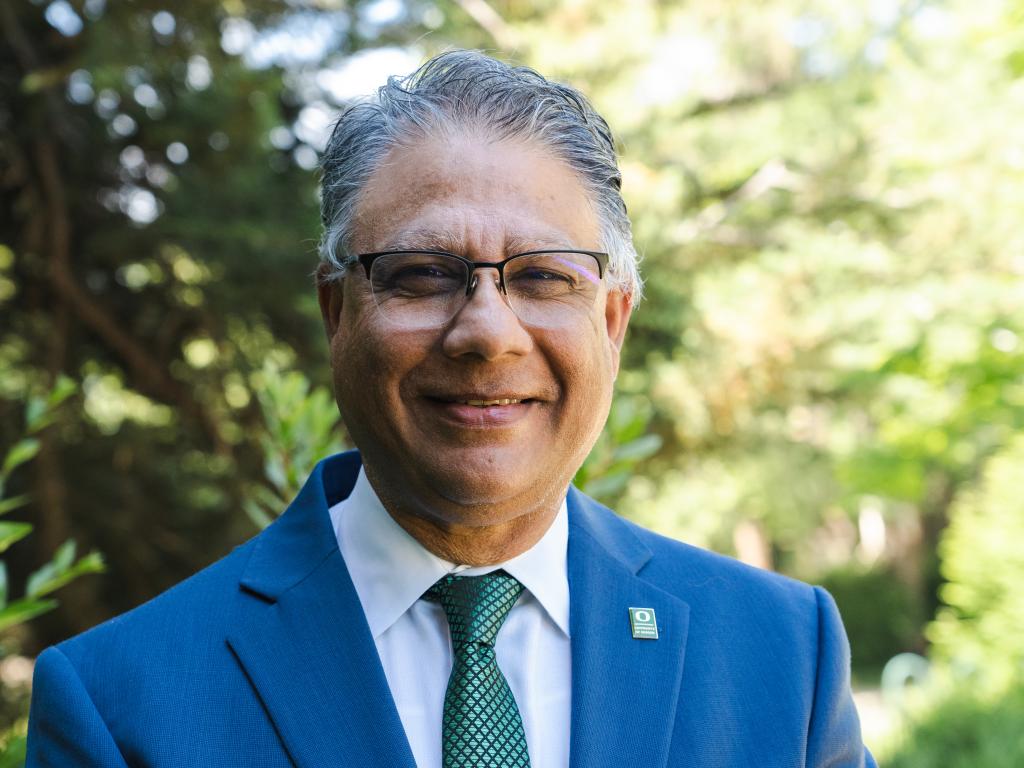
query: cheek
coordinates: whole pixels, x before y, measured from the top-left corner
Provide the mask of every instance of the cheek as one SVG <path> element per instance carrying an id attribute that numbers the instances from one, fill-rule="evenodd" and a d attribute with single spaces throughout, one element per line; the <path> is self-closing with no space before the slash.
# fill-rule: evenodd
<path id="1" fill-rule="evenodd" d="M 367 322 L 364 313 L 352 311 L 346 305 L 346 311 L 342 313 L 341 324 L 331 341 L 331 360 L 337 400 L 346 422 L 366 421 L 380 407 L 375 405 L 384 383 L 379 373 L 381 369 L 380 344 L 375 340 L 371 343 L 367 343 L 374 333 L 373 325 Z"/>
<path id="2" fill-rule="evenodd" d="M 559 346 L 559 368 L 565 395 L 572 404 L 576 419 L 587 422 L 596 417 L 610 398 L 616 362 L 613 345 L 609 340 L 603 324 L 596 323 L 582 327 L 565 337 L 579 340 L 577 344 L 568 345 L 563 340 Z"/>
<path id="3" fill-rule="evenodd" d="M 412 334 L 397 332 L 378 323 L 371 313 L 359 313 L 332 340 L 332 365 L 340 403 L 343 408 L 358 409 L 359 413 L 346 414 L 346 418 L 368 417 L 393 421 L 400 404 L 402 387 L 409 384 L 412 371 L 420 364 L 428 350 L 423 340 Z"/>
<path id="4" fill-rule="evenodd" d="M 591 334 L 589 348 L 590 352 L 588 359 L 594 387 L 608 387 L 614 380 L 617 371 L 618 361 L 618 350 L 609 335 L 607 326 L 603 316 L 594 316 L 592 326 L 588 329 Z"/>

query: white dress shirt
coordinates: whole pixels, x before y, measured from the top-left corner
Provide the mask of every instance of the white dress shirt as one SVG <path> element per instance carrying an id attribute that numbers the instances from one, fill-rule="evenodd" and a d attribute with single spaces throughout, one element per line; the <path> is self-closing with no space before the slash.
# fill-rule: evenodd
<path id="1" fill-rule="evenodd" d="M 390 517 L 361 469 L 351 496 L 330 508 L 330 515 L 341 551 L 367 619 L 393 697 L 418 768 L 441 768 L 443 704 L 454 657 L 446 618 L 441 605 L 421 598 L 428 588 L 448 573 L 479 575 L 502 568 L 526 587 L 500 630 L 495 645 L 497 661 L 516 700 L 523 721 L 532 768 L 567 768 L 569 761 L 571 667 L 567 565 L 568 520 L 565 501 L 548 531 L 531 549 L 503 563 L 484 567 L 470 567 L 446 562 L 425 549 Z"/>

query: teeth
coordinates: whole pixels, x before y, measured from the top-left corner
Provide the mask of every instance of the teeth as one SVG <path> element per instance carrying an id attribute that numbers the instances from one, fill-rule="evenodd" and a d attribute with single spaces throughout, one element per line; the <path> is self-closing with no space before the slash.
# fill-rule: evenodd
<path id="1" fill-rule="evenodd" d="M 484 407 L 498 405 L 507 405 L 520 403 L 521 401 L 517 399 L 496 399 L 494 400 L 473 400 L 461 401 L 465 404 L 480 407 Z"/>

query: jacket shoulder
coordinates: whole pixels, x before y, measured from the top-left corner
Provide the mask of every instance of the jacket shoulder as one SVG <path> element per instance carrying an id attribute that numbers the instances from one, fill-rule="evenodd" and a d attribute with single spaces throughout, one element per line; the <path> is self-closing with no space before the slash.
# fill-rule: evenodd
<path id="1" fill-rule="evenodd" d="M 651 551 L 652 557 L 640 574 L 651 579 L 677 579 L 695 585 L 753 589 L 781 597 L 798 595 L 813 602 L 812 586 L 793 578 L 747 564 L 732 557 L 699 547 L 656 533 L 628 521 L 623 521 L 631 530 Z"/>
<path id="2" fill-rule="evenodd" d="M 238 592 L 241 575 L 259 537 L 258 536 L 241 545 L 219 560 L 139 606 L 58 644 L 58 648 L 73 664 L 81 662 L 88 666 L 96 659 L 116 659 L 122 664 L 130 661 L 134 654 L 150 655 L 164 649 L 169 654 L 191 647 L 205 638 L 222 637 L 227 619 L 225 607 L 231 604 L 233 596 Z"/>
<path id="3" fill-rule="evenodd" d="M 639 578 L 684 601 L 706 622 L 734 629 L 767 627 L 792 635 L 815 636 L 820 599 L 829 600 L 824 591 L 794 579 L 743 563 L 733 558 L 694 546 L 654 532 L 625 519 L 602 505 L 587 499 L 579 507 L 581 527 L 600 541 L 607 550 L 616 551 L 628 561 Z"/>

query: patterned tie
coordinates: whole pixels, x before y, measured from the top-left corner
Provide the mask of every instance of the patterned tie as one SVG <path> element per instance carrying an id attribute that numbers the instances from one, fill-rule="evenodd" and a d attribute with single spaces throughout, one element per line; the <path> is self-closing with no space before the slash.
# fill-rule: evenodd
<path id="1" fill-rule="evenodd" d="M 529 768 L 530 763 L 523 724 L 513 695 L 496 661 L 494 643 L 498 632 L 524 587 L 515 578 L 500 570 L 480 577 L 445 576 L 426 592 L 425 597 L 442 605 L 448 620 L 454 653 L 454 662 L 445 697 L 442 734 L 444 768 Z"/>

